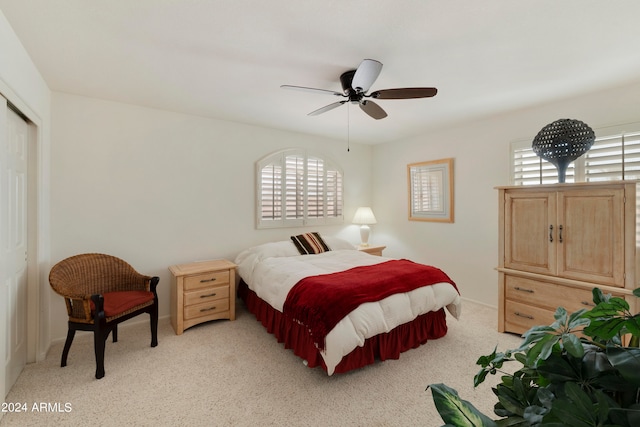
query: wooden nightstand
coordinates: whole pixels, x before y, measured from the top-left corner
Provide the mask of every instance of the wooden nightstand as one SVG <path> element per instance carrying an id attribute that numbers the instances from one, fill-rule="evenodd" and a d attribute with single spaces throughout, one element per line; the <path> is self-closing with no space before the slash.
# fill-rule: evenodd
<path id="1" fill-rule="evenodd" d="M 382 256 L 382 251 L 387 247 L 385 246 L 368 246 L 364 247 L 362 246 L 358 246 L 358 250 L 371 254 L 371 255 Z"/>
<path id="2" fill-rule="evenodd" d="M 170 302 L 172 325 L 177 335 L 182 334 L 185 329 L 206 321 L 221 319 L 235 320 L 235 273 L 236 265 L 226 260 L 212 260 L 171 266 L 169 269 L 173 276 L 171 286 L 171 295 Z"/>

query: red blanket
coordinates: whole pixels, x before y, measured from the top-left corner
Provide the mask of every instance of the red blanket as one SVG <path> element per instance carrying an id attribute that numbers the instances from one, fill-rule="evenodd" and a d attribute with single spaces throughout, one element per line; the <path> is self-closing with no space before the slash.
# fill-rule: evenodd
<path id="1" fill-rule="evenodd" d="M 335 327 L 338 322 L 361 304 L 381 300 L 393 294 L 409 292 L 420 287 L 443 282 L 449 283 L 457 289 L 455 283 L 440 269 L 406 260 L 392 260 L 370 266 L 357 267 L 341 272 L 308 277 L 301 280 L 289 291 L 283 309 L 284 314 L 307 326 L 314 341 L 320 350 L 324 349 L 326 335 Z"/>

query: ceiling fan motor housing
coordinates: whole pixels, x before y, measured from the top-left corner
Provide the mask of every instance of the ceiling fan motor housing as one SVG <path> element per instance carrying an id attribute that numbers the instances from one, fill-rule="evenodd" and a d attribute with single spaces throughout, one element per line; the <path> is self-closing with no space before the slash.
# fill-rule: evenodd
<path id="1" fill-rule="evenodd" d="M 340 77 L 341 86 L 342 86 L 344 94 L 348 97 L 349 101 L 354 104 L 360 103 L 363 99 L 364 93 L 356 91 L 352 86 L 352 81 L 355 74 L 356 70 L 351 70 L 343 73 Z"/>
<path id="2" fill-rule="evenodd" d="M 350 92 L 355 92 L 352 87 L 352 81 L 356 70 L 345 71 L 342 75 L 341 73 L 340 79 L 341 85 L 345 94 L 349 96 Z"/>

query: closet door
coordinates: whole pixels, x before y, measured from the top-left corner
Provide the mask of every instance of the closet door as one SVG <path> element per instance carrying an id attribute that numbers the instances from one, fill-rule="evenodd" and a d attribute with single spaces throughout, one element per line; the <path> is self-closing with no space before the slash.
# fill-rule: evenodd
<path id="1" fill-rule="evenodd" d="M 555 241 L 556 237 L 555 226 L 556 204 L 556 192 L 518 191 L 506 191 L 505 195 L 504 214 L 504 267 L 519 270 L 544 274 L 556 274 L 556 248 Z"/>
<path id="2" fill-rule="evenodd" d="M 558 276 L 608 285 L 624 287 L 624 189 L 613 189 L 566 190 L 558 192 Z"/>
<path id="3" fill-rule="evenodd" d="M 0 97 L 2 104 L 0 112 L 3 116 L 3 121 L 0 125 L 0 207 L 0 250 L 2 254 L 2 271 L 0 283 L 0 297 L 7 306 L 1 313 L 2 327 L 6 327 L 5 345 L 2 359 L 3 365 L 5 395 L 10 390 L 26 363 L 27 349 L 27 248 L 28 204 L 27 189 L 28 124 L 17 114 L 7 107 L 5 99 Z"/>

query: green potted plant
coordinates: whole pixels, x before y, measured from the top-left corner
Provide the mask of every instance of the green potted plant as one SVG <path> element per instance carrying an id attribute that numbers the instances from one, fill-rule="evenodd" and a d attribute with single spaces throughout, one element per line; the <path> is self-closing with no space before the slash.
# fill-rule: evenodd
<path id="1" fill-rule="evenodd" d="M 624 299 L 603 294 L 599 288 L 593 288 L 594 307 L 589 310 L 585 309 L 569 314 L 562 306 L 555 311 L 555 323 L 549 326 L 535 326 L 523 335 L 523 342 L 517 349 L 500 352 L 495 349 L 491 354 L 482 356 L 476 361 L 481 368 L 474 378 L 474 387 L 480 385 L 489 374 L 502 374 L 500 383 L 492 389 L 497 398 L 494 411 L 498 418 L 494 419 L 480 412 L 470 403 L 461 399 L 456 391 L 443 384 L 432 384 L 426 389 L 431 389 L 435 405 L 445 424 L 458 427 L 465 426 L 640 426 L 640 314 L 630 313 L 629 304 Z M 504 372 L 503 366 L 507 361 L 521 364 L 514 373 Z M 632 293 L 640 298 L 640 287 Z"/>

